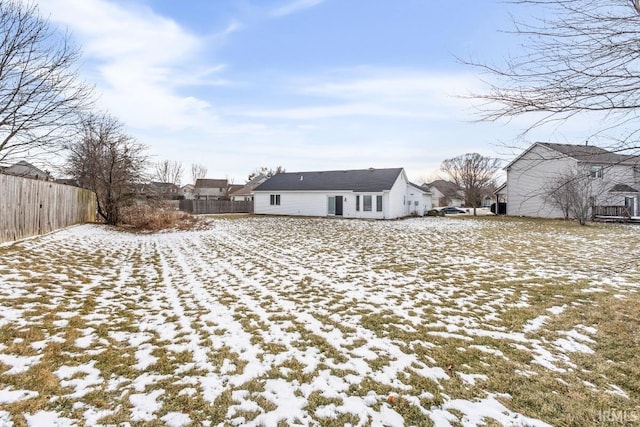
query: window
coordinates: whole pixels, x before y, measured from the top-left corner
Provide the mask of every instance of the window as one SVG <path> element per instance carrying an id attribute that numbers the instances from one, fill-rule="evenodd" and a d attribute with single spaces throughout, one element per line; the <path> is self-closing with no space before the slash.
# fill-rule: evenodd
<path id="1" fill-rule="evenodd" d="M 276 195 L 272 194 L 271 196 L 270 194 L 270 205 L 280 205 L 280 195 Z"/>
<path id="2" fill-rule="evenodd" d="M 372 209 L 372 196 L 368 195 L 364 195 L 366 196 L 363 196 L 363 210 L 366 211 L 371 211 Z"/>
<path id="3" fill-rule="evenodd" d="M 590 172 L 590 176 L 593 178 L 602 178 L 603 176 L 603 166 L 599 165 L 592 165 L 591 168 Z"/>
<path id="4" fill-rule="evenodd" d="M 419 201 L 416 200 L 414 204 L 416 205 L 414 206 L 418 206 L 419 205 Z"/>
<path id="5" fill-rule="evenodd" d="M 358 195 L 356 195 L 356 211 L 360 211 L 360 196 Z"/>
<path id="6" fill-rule="evenodd" d="M 376 195 L 376 211 L 381 212 L 382 212 L 382 196 L 378 195 L 377 197 Z"/>

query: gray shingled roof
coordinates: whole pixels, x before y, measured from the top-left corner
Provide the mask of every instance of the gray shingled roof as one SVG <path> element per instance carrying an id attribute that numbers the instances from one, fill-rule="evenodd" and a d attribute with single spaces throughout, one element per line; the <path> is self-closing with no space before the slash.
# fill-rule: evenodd
<path id="1" fill-rule="evenodd" d="M 610 190 L 610 192 L 617 192 L 632 193 L 636 193 L 639 191 L 626 184 L 615 184 Z"/>
<path id="2" fill-rule="evenodd" d="M 38 168 L 26 161 L 22 160 L 8 167 L 4 168 L 3 173 L 23 177 L 27 177 L 43 179 L 50 177 L 49 173 Z"/>
<path id="3" fill-rule="evenodd" d="M 195 184 L 195 188 L 226 188 L 228 183 L 228 180 L 224 179 L 197 179 Z"/>
<path id="4" fill-rule="evenodd" d="M 594 163 L 615 164 L 636 160 L 637 159 L 633 156 L 618 154 L 596 146 L 588 145 L 563 144 L 539 142 L 538 144 L 552 149 L 582 162 Z"/>
<path id="5" fill-rule="evenodd" d="M 276 174 L 253 190 L 256 191 L 344 191 L 367 192 L 380 192 L 386 190 L 390 190 L 403 169 L 401 168 L 377 169 L 372 168 L 361 170 L 324 171 L 286 173 Z"/>

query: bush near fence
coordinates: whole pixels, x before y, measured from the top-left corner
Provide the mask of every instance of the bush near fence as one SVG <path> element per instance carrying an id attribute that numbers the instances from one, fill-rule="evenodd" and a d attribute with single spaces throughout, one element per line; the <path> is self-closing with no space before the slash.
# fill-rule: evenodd
<path id="1" fill-rule="evenodd" d="M 253 201 L 240 201 L 218 200 L 180 200 L 179 210 L 195 214 L 216 214 L 239 213 L 253 213 Z"/>
<path id="2" fill-rule="evenodd" d="M 50 232 L 74 224 L 95 221 L 96 209 L 96 202 L 95 195 L 92 191 L 62 184 L 8 175 L 0 174 L 0 242 L 5 242 Z"/>

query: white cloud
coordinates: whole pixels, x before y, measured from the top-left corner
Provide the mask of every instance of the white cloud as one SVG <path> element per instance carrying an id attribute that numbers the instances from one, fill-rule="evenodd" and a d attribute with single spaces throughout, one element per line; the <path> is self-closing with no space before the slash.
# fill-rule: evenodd
<path id="1" fill-rule="evenodd" d="M 460 97 L 464 91 L 478 83 L 476 77 L 469 74 L 443 74 L 402 70 L 356 70 L 347 72 L 358 75 L 346 77 L 340 76 L 328 82 L 325 78 L 311 78 L 299 83 L 285 82 L 293 93 L 307 97 L 306 103 L 315 101 L 316 105 L 288 108 L 261 110 L 251 110 L 244 112 L 245 116 L 294 120 L 307 120 L 354 116 L 436 119 L 470 119 L 469 110 L 472 102 Z M 317 98 L 331 100 L 318 102 Z"/>
<path id="2" fill-rule="evenodd" d="M 170 129 L 179 129 L 206 124 L 212 128 L 218 121 L 208 101 L 181 94 L 180 88 L 191 85 L 226 85 L 227 81 L 217 76 L 224 68 L 224 64 L 209 64 L 201 62 L 201 53 L 205 48 L 207 40 L 224 37 L 241 28 L 240 24 L 232 23 L 218 34 L 208 38 L 200 37 L 187 31 L 174 21 L 156 14 L 147 7 L 122 6 L 105 0 L 40 0 L 40 6 L 45 15 L 49 15 L 52 21 L 67 26 L 81 43 L 85 61 L 84 68 L 101 92 L 99 107 L 107 109 L 129 125 L 138 128 L 153 126 Z"/>
<path id="3" fill-rule="evenodd" d="M 271 15 L 278 17 L 289 15 L 305 9 L 313 7 L 318 5 L 324 2 L 324 0 L 297 0 L 282 6 L 272 11 Z"/>
<path id="4" fill-rule="evenodd" d="M 321 70 L 315 75 L 302 79 L 266 73 L 258 67 L 244 69 L 230 62 L 229 67 L 246 82 L 241 85 L 226 80 L 224 76 L 230 73 L 225 62 L 212 60 L 211 46 L 218 46 L 244 27 L 235 20 L 214 34 L 199 35 L 135 2 L 98 0 L 40 0 L 41 11 L 54 22 L 68 27 L 82 46 L 85 60 L 82 70 L 101 92 L 99 107 L 107 109 L 129 126 L 131 134 L 150 147 L 150 154 L 157 160 L 170 159 L 188 163 L 205 163 L 212 177 L 234 176 L 239 183 L 256 166 L 281 164 L 291 170 L 394 166 L 404 166 L 421 174 L 441 161 L 440 147 L 449 147 L 474 138 L 456 132 L 467 103 L 451 96 L 472 85 L 474 77 L 463 74 L 439 74 L 422 70 L 360 67 L 344 70 Z M 292 2 L 280 8 L 278 17 L 321 4 L 320 0 Z M 215 92 L 220 98 L 208 98 L 212 86 L 227 86 Z"/>

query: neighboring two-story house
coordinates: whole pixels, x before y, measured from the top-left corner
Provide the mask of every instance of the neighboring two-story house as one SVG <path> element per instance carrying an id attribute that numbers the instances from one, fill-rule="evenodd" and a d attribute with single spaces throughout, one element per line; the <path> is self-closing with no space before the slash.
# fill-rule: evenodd
<path id="1" fill-rule="evenodd" d="M 193 192 L 194 199 L 203 200 L 218 200 L 227 198 L 228 194 L 228 179 L 197 179 L 195 185 Z"/>
<path id="2" fill-rule="evenodd" d="M 432 196 L 432 207 L 444 207 L 449 206 L 460 207 L 464 205 L 464 192 L 455 183 L 440 179 L 432 182 L 423 184 L 422 188 L 426 191 L 430 192 Z"/>
<path id="3" fill-rule="evenodd" d="M 549 194 L 555 186 L 558 192 L 563 190 L 557 184 L 566 176 L 580 176 L 582 185 L 587 187 L 589 202 L 593 207 L 622 207 L 629 216 L 636 216 L 640 214 L 638 202 L 640 174 L 640 164 L 637 157 L 615 153 L 596 146 L 536 142 L 505 167 L 507 174 L 507 182 L 495 192 L 501 199 L 506 200 L 506 215 L 552 218 L 562 218 L 565 214 Z"/>

